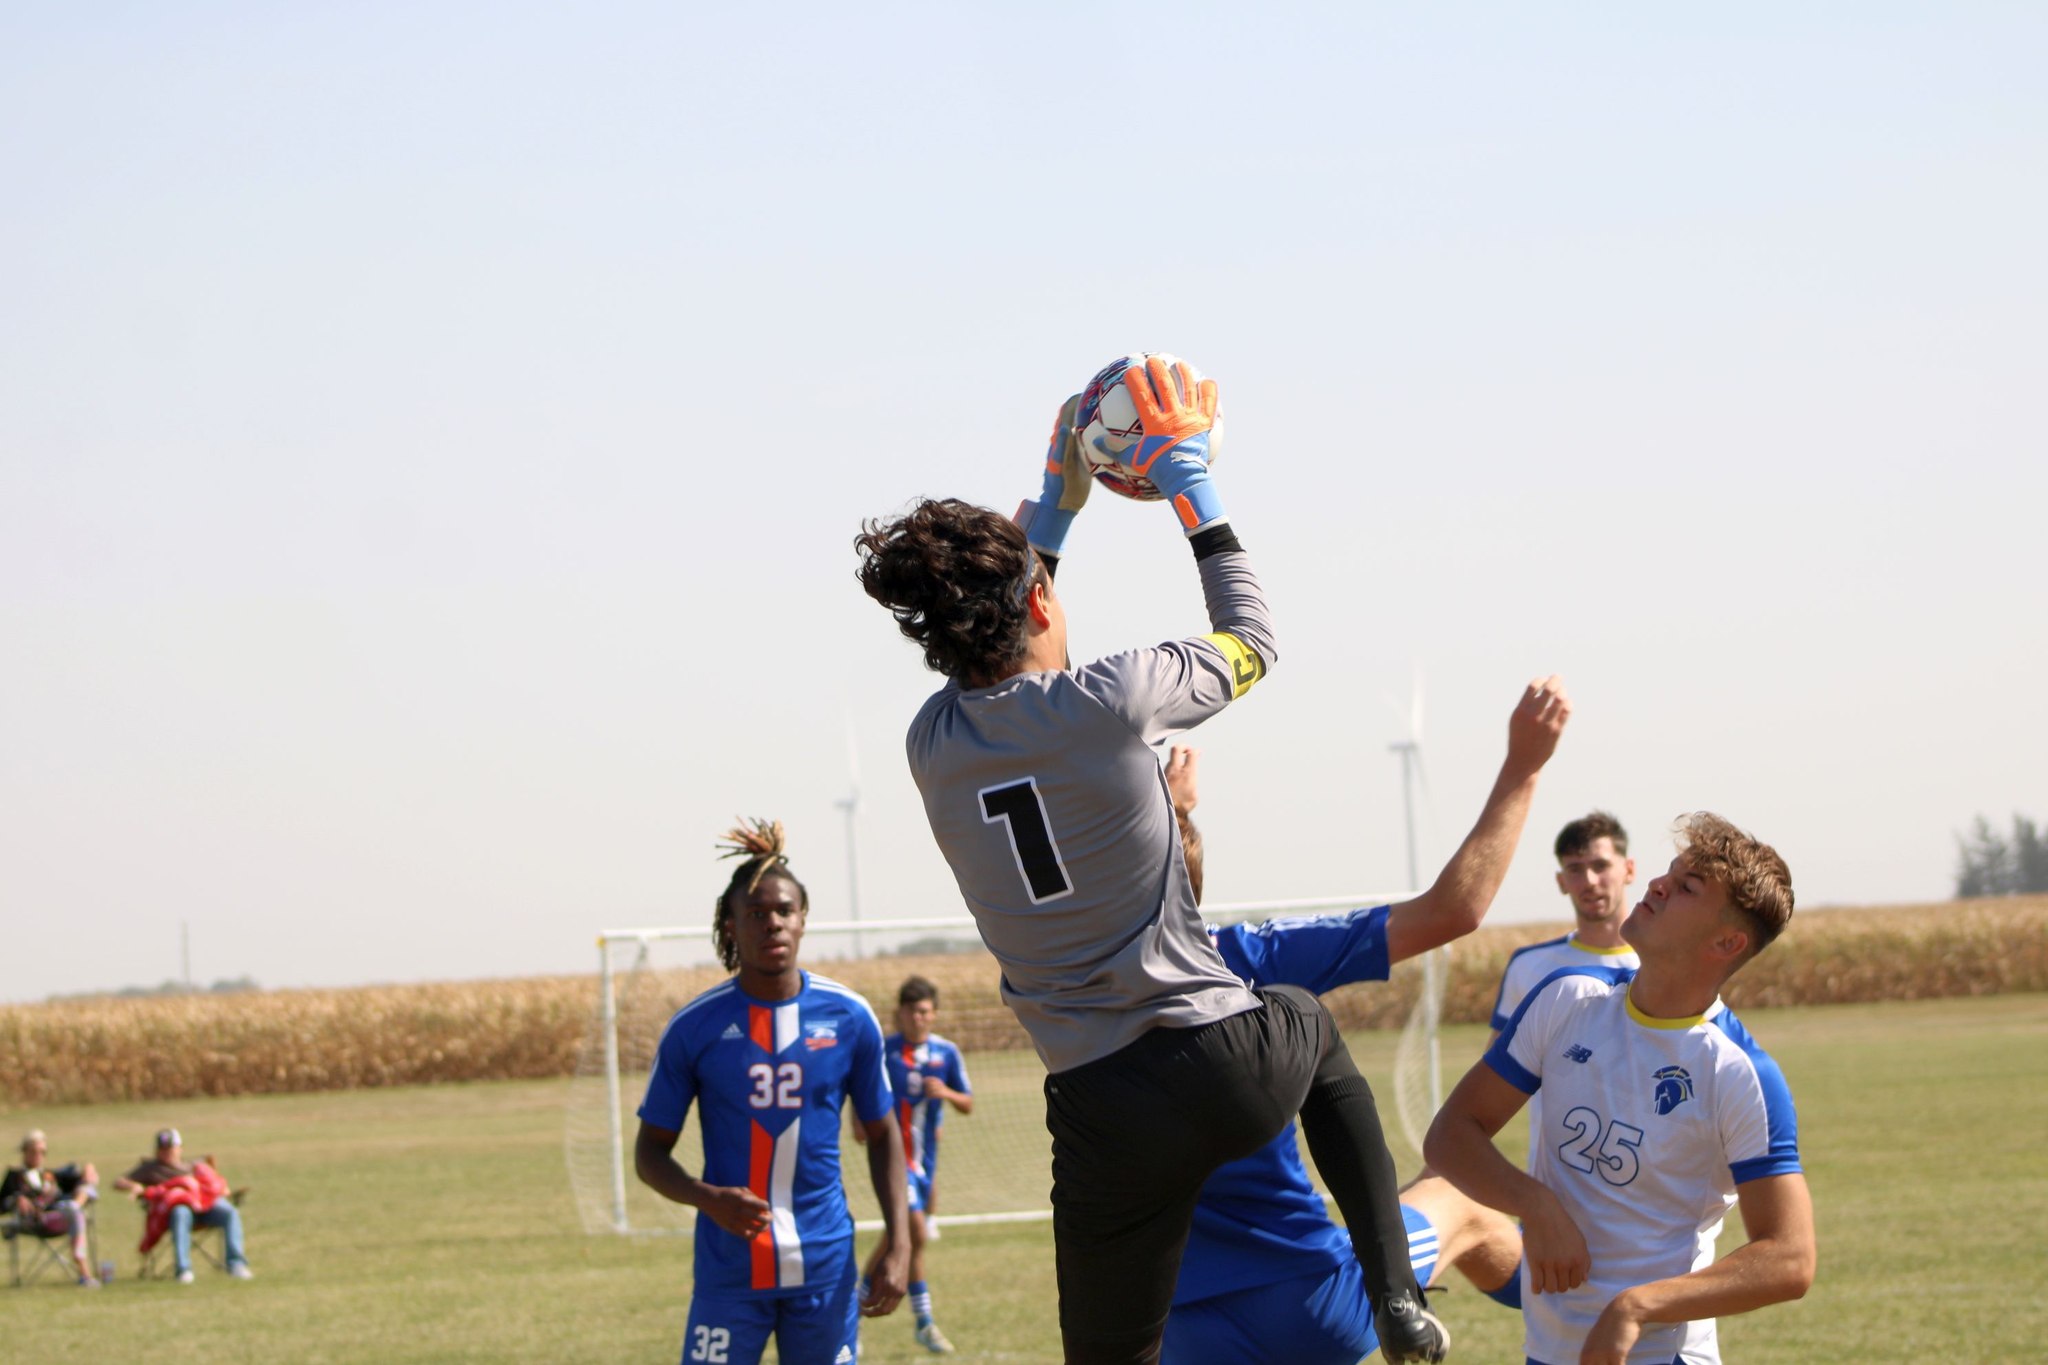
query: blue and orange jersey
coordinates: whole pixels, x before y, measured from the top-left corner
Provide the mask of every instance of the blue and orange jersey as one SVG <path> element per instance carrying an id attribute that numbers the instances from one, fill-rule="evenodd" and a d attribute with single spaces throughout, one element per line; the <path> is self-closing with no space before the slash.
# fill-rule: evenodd
<path id="1" fill-rule="evenodd" d="M 973 1093 L 959 1046 L 935 1034 L 921 1044 L 910 1044 L 899 1032 L 886 1038 L 885 1049 L 890 1082 L 895 1096 L 895 1117 L 904 1142 L 908 1173 L 913 1176 L 930 1176 L 934 1165 L 940 1128 L 944 1120 L 945 1102 L 926 1093 L 924 1081 L 928 1076 L 963 1094 Z"/>
<path id="2" fill-rule="evenodd" d="M 836 982 L 806 972 L 796 997 L 776 1002 L 755 1000 L 731 980 L 700 995 L 672 1018 L 663 1033 L 638 1117 L 656 1127 L 679 1132 L 693 1103 L 697 1109 L 705 1156 L 700 1178 L 709 1184 L 748 1188 L 771 1205 L 770 1225 L 751 1240 L 738 1237 L 700 1216 L 695 1231 L 695 1282 L 698 1292 L 778 1294 L 808 1292 L 835 1284 L 852 1256 L 854 1230 L 841 1179 L 840 1112 L 849 1099 L 860 1119 L 869 1123 L 889 1115 L 892 1100 L 878 1021 L 864 998 Z"/>

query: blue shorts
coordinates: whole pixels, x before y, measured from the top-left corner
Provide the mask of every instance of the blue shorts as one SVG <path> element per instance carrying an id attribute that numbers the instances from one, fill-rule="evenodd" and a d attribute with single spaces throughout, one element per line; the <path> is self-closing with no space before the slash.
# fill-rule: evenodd
<path id="1" fill-rule="evenodd" d="M 680 1360 L 683 1365 L 758 1365 L 772 1334 L 782 1365 L 829 1365 L 855 1359 L 858 1351 L 857 1269 L 849 1257 L 842 1280 L 832 1288 L 785 1296 L 700 1294 L 693 1297 Z"/>
<path id="2" fill-rule="evenodd" d="M 1164 1333 L 1160 1365 L 1353 1365 L 1379 1348 L 1361 1271 L 1355 1259 L 1348 1258 L 1334 1270 L 1232 1292 L 1172 1307 Z M 1409 1233 L 1411 1263 L 1419 1283 L 1429 1285 L 1438 1261 L 1438 1234 L 1428 1220 L 1405 1204 L 1401 1208 Z"/>

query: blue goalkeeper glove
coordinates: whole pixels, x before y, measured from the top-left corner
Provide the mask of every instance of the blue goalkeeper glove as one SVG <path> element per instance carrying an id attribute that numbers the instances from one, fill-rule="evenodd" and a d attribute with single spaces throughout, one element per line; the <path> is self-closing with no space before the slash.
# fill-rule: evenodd
<path id="1" fill-rule="evenodd" d="M 1077 512 L 1085 503 L 1094 482 L 1082 457 L 1073 423 L 1080 396 L 1076 394 L 1065 401 L 1058 413 L 1043 464 L 1042 492 L 1026 524 L 1027 541 L 1044 555 L 1061 555 L 1065 538 Z"/>
<path id="2" fill-rule="evenodd" d="M 1128 369 L 1123 378 L 1146 434 L 1120 458 L 1136 473 L 1151 480 L 1172 507 L 1188 536 L 1226 519 L 1219 496 L 1209 473 L 1208 444 L 1218 409 L 1219 395 L 1215 380 L 1195 380 L 1191 366 L 1156 355 L 1147 358 L 1144 368 Z"/>

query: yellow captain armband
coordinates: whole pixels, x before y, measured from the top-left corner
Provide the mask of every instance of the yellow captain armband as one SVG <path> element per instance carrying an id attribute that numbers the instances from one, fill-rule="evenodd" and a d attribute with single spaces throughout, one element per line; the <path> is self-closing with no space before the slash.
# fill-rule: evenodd
<path id="1" fill-rule="evenodd" d="M 1266 674 L 1266 666 L 1260 655 L 1232 634 L 1220 632 L 1205 635 L 1200 638 L 1213 644 L 1223 656 L 1231 671 L 1233 679 L 1233 700 L 1240 698 Z"/>

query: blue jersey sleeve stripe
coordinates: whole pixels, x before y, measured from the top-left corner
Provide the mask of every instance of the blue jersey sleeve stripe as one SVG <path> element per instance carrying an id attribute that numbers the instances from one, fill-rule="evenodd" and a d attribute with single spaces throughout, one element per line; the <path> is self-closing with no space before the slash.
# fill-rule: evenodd
<path id="1" fill-rule="evenodd" d="M 1530 1072 L 1508 1054 L 1505 1044 L 1507 1040 L 1503 1039 L 1484 1054 L 1482 1061 L 1505 1081 L 1526 1095 L 1535 1093 L 1541 1086 L 1540 1078 Z"/>
<path id="2" fill-rule="evenodd" d="M 1540 1087 L 1540 1079 L 1525 1068 L 1510 1055 L 1509 1049 L 1525 1017 L 1539 997 L 1554 983 L 1569 977 L 1582 976 L 1613 985 L 1632 980 L 1635 969 L 1599 967 L 1588 965 L 1569 965 L 1552 972 L 1526 994 L 1495 1042 L 1482 1059 L 1506 1080 L 1527 1094 L 1533 1094 Z"/>
<path id="3" fill-rule="evenodd" d="M 1800 1170 L 1799 1164 L 1796 1109 L 1789 1088 L 1775 1059 L 1760 1048 L 1736 1015 L 1724 1009 L 1708 1021 L 1739 1047 L 1752 1065 L 1766 1111 L 1768 1150 L 1764 1156 L 1737 1163 L 1730 1170 L 1754 1166 L 1763 1161 L 1791 1162 L 1790 1170 Z M 1760 1174 L 1782 1174 L 1788 1171 L 1765 1171 Z"/>
<path id="4" fill-rule="evenodd" d="M 1560 946 L 1568 942 L 1570 935 L 1530 944 L 1512 952 L 1503 970 L 1497 991 L 1492 1013 L 1491 1027 L 1497 1031 L 1505 1029 L 1512 1013 L 1505 1008 L 1506 994 L 1510 977 L 1521 958 L 1528 954 Z"/>
<path id="5" fill-rule="evenodd" d="M 1729 1168 L 1734 1182 L 1739 1185 L 1756 1179 L 1803 1172 L 1803 1167 L 1796 1152 L 1786 1155 L 1780 1155 L 1774 1152 L 1758 1158 L 1732 1163 Z"/>

